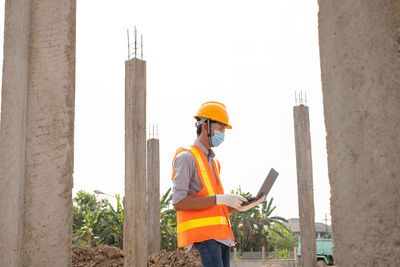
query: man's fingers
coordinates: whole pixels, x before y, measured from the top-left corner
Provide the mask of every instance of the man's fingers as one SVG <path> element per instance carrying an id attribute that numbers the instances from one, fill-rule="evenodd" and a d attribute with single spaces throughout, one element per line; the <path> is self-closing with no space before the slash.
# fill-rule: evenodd
<path id="1" fill-rule="evenodd" d="M 232 208 L 237 209 L 244 203 L 242 202 L 248 202 L 248 200 L 242 196 L 234 194 L 219 194 L 217 195 L 216 196 L 216 204 L 219 205 L 224 205 Z"/>
<path id="2" fill-rule="evenodd" d="M 235 207 L 233 208 L 237 209 L 241 206 L 243 202 L 242 201 L 242 200 L 238 198 L 235 202 Z"/>
<path id="3" fill-rule="evenodd" d="M 241 202 L 248 202 L 248 200 L 242 196 L 238 195 L 239 199 L 243 201 Z"/>

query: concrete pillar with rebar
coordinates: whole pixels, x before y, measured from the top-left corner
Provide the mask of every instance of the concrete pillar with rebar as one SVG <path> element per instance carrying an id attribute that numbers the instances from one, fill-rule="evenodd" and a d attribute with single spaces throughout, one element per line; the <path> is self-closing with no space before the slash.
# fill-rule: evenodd
<path id="1" fill-rule="evenodd" d="M 147 230 L 146 219 L 147 215 L 146 200 L 146 62 L 135 58 L 125 62 L 125 192 L 124 215 L 124 223 L 123 246 L 125 258 L 124 262 L 124 266 L 129 267 L 133 266 L 142 267 L 146 266 L 147 250 Z"/>
<path id="2" fill-rule="evenodd" d="M 159 146 L 159 139 L 152 138 L 147 141 L 147 190 L 146 194 L 147 200 L 147 227 L 148 225 L 147 232 L 148 247 L 147 251 L 148 255 L 159 252 L 160 250 L 160 169 Z"/>
<path id="3" fill-rule="evenodd" d="M 0 142 L 0 242 L 0 266 L 71 266 L 72 220 L 73 152 L 74 144 L 75 63 L 75 28 L 76 0 L 48 0 L 40 1 L 18 0 L 6 0 L 5 8 L 4 50 Z"/>
<path id="4" fill-rule="evenodd" d="M 313 188 L 312 163 L 311 150 L 311 143 L 309 117 L 309 108 L 301 103 L 299 106 L 295 106 L 293 110 L 294 114 L 295 145 L 296 151 L 297 174 L 298 188 L 298 195 L 300 226 L 301 254 L 301 266 L 316 267 L 316 244 L 315 221 L 314 207 Z"/>

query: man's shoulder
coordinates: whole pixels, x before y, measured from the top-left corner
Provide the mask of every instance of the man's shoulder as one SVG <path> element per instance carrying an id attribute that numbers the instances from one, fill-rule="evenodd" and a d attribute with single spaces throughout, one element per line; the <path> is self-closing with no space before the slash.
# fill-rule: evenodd
<path id="1" fill-rule="evenodd" d="M 186 150 L 179 152 L 176 156 L 173 162 L 173 168 L 174 172 L 179 172 L 183 171 L 183 172 L 187 171 L 190 173 L 191 173 L 195 170 L 196 166 L 196 165 L 194 157 L 190 151 Z"/>
<path id="2" fill-rule="evenodd" d="M 192 153 L 188 150 L 186 149 L 181 151 L 176 155 L 175 162 L 178 161 L 182 161 L 187 162 L 185 161 L 191 162 L 189 161 L 194 161 L 194 157 Z"/>

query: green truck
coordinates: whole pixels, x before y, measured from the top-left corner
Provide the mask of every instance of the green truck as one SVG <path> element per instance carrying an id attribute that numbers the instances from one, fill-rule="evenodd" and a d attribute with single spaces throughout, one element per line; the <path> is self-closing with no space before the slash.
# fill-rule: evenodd
<path id="1" fill-rule="evenodd" d="M 332 254 L 332 239 L 317 239 L 316 242 L 316 254 L 318 266 L 324 266 L 333 265 L 334 263 L 333 257 Z M 298 256 L 301 256 L 301 245 L 300 240 L 299 238 L 298 245 Z"/>

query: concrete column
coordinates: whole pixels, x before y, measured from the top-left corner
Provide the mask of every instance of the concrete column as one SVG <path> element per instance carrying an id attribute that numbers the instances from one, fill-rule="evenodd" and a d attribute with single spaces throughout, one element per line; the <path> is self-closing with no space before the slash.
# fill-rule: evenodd
<path id="1" fill-rule="evenodd" d="M 146 218 L 147 214 L 146 203 L 146 62 L 135 58 L 125 62 L 125 163 L 125 189 L 124 226 L 123 247 L 125 255 L 125 259 L 124 266 L 129 267 L 133 266 L 142 267 L 146 267 L 147 249 L 147 243 Z"/>
<path id="2" fill-rule="evenodd" d="M 7 0 L 5 8 L 4 57 L 0 146 L 0 209 L 2 213 L 0 217 L 0 266 L 71 266 L 72 218 L 73 151 L 75 71 L 75 22 L 76 8 L 74 0 L 45 0 L 41 1 L 27 0 Z"/>
<path id="3" fill-rule="evenodd" d="M 312 162 L 311 151 L 311 143 L 308 107 L 301 104 L 293 108 L 294 116 L 295 144 L 296 150 L 297 179 L 298 183 L 298 192 L 299 214 L 300 229 L 301 251 L 301 266 L 313 267 L 316 266 L 316 244 L 315 221 L 314 207 L 313 190 Z"/>
<path id="4" fill-rule="evenodd" d="M 265 248 L 266 247 L 262 246 L 262 255 L 261 259 L 264 260 L 266 260 L 265 255 Z"/>
<path id="5" fill-rule="evenodd" d="M 298 252 L 298 248 L 296 247 L 294 247 L 294 253 L 295 267 L 298 267 L 298 254 L 297 256 Z"/>
<path id="6" fill-rule="evenodd" d="M 72 220 L 73 152 L 74 142 L 75 74 L 75 28 L 76 4 L 75 0 L 49 0 L 35 1 L 30 2 L 30 16 L 29 75 L 26 108 L 26 119 L 25 184 L 24 259 L 24 266 L 71 266 Z"/>
<path id="7" fill-rule="evenodd" d="M 319 0 L 319 33 L 321 64 L 321 72 L 324 106 L 325 122 L 327 133 L 328 166 L 331 191 L 331 204 L 333 247 L 335 266 L 400 266 L 400 141 L 399 137 L 400 129 L 400 5 L 398 0 L 343 0 L 337 1 Z"/>
<path id="8" fill-rule="evenodd" d="M 147 254 L 150 255 L 156 253 L 160 251 L 160 244 L 161 240 L 160 235 L 160 170 L 159 147 L 159 139 L 152 138 L 147 141 L 147 183 L 146 187 L 147 209 Z"/>
<path id="9" fill-rule="evenodd" d="M 22 266 L 23 262 L 23 238 L 24 206 L 25 164 L 26 134 L 26 96 L 28 88 L 28 70 L 30 5 L 28 0 L 19 0 L 13 1 L 7 0 L 5 6 L 4 45 L 1 117 L 0 140 L 0 208 L 1 212 L 0 221 L 0 266 L 8 266 L 13 267 Z"/>

